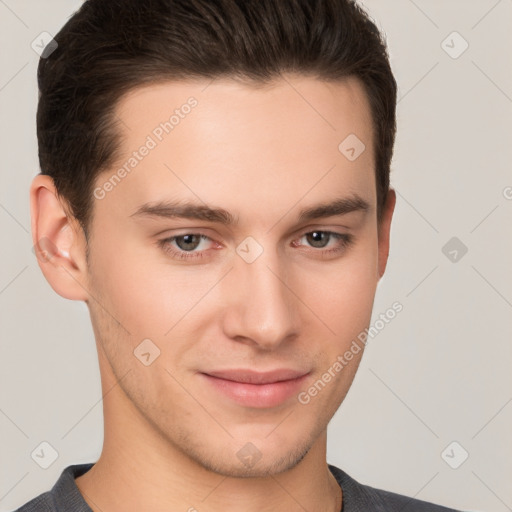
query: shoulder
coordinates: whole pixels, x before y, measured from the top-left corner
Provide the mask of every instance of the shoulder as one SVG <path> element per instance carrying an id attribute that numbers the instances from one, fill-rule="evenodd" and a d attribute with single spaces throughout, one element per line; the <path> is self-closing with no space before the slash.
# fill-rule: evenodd
<path id="1" fill-rule="evenodd" d="M 360 483 L 343 471 L 335 466 L 329 465 L 329 468 L 342 488 L 344 499 L 343 512 L 357 512 L 361 511 L 370 512 L 383 512 L 393 510 L 404 512 L 461 512 L 461 511 L 396 493 L 376 488 Z"/>
<path id="2" fill-rule="evenodd" d="M 13 512 L 55 512 L 56 510 L 53 498 L 51 492 L 47 491 L 34 498 L 17 509 Z"/>
<path id="3" fill-rule="evenodd" d="M 440 505 L 388 491 L 371 487 L 363 484 L 364 491 L 372 501 L 381 506 L 383 510 L 399 510 L 402 512 L 459 512 L 458 510 Z"/>
<path id="4" fill-rule="evenodd" d="M 83 474 L 95 464 L 91 463 L 77 464 L 69 466 L 63 469 L 60 476 L 52 489 L 37 496 L 14 511 L 12 512 L 92 512 L 90 508 L 84 500 L 75 483 L 75 478 Z"/>

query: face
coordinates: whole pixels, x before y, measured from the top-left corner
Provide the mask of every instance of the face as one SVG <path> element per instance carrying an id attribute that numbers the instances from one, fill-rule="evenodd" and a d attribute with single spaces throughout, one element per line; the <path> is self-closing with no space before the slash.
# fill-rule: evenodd
<path id="1" fill-rule="evenodd" d="M 361 85 L 355 78 L 334 84 L 297 76 L 258 88 L 227 79 L 208 82 L 168 82 L 136 89 L 123 98 L 116 111 L 123 137 L 119 161 L 96 179 L 87 287 L 93 299 L 87 300 L 99 348 L 108 364 L 101 368 L 115 379 L 144 422 L 174 448 L 206 468 L 231 476 L 255 476 L 280 472 L 296 465 L 318 440 L 349 389 L 363 351 L 341 369 L 335 364 L 370 321 L 376 286 L 384 268 L 387 236 L 378 232 L 370 108 Z"/>

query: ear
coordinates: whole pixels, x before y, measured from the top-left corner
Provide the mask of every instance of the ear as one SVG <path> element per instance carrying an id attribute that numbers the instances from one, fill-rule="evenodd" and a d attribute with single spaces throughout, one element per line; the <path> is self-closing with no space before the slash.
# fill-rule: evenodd
<path id="1" fill-rule="evenodd" d="M 391 222 L 396 202 L 396 194 L 394 189 L 389 189 L 384 209 L 382 213 L 382 218 L 378 227 L 378 272 L 379 280 L 383 275 L 386 268 L 389 253 L 390 239 L 390 234 Z"/>
<path id="2" fill-rule="evenodd" d="M 55 292 L 67 299 L 88 301 L 89 297 L 86 286 L 87 280 L 87 264 L 85 256 L 86 240 L 82 229 L 74 217 L 67 213 L 59 198 L 52 178 L 46 175 L 39 174 L 33 179 L 30 189 L 30 202 L 33 249 L 41 269 L 46 279 Z"/>

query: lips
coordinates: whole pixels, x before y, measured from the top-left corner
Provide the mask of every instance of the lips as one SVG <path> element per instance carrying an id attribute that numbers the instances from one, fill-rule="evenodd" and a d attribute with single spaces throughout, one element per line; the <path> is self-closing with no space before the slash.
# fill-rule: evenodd
<path id="1" fill-rule="evenodd" d="M 301 377 L 307 373 L 307 372 L 290 369 L 277 369 L 272 371 L 262 372 L 256 372 L 252 370 L 232 369 L 233 370 L 213 371 L 205 372 L 210 376 L 230 381 L 243 383 L 256 384 L 266 384 L 285 381 L 295 379 Z"/>
<path id="2" fill-rule="evenodd" d="M 298 393 L 309 372 L 293 369 L 278 369 L 262 372 L 246 369 L 227 369 L 199 373 L 200 376 L 214 393 L 221 394 L 228 399 L 246 407 L 265 408 L 275 407 L 284 403 Z"/>

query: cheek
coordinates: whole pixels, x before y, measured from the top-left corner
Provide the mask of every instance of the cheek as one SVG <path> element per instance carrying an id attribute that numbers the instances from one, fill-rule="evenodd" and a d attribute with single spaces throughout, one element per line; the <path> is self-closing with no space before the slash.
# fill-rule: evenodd
<path id="1" fill-rule="evenodd" d="M 102 306 L 132 334 L 134 340 L 147 338 L 164 341 L 183 328 L 182 320 L 188 325 L 195 325 L 195 319 L 199 313 L 211 312 L 211 296 L 203 300 L 219 281 L 219 270 L 166 263 L 165 254 L 150 244 L 134 243 L 134 238 L 124 233 L 122 237 L 114 230 L 103 227 L 101 239 L 97 239 L 92 256 L 95 288 L 92 292 L 102 296 Z M 337 339 L 345 339 L 365 328 L 369 322 L 377 281 L 377 246 L 375 233 L 366 233 L 352 246 L 344 257 L 334 260 L 293 265 L 289 275 L 291 287 L 313 312 L 313 317 L 305 310 L 305 317 L 311 316 L 310 323 L 317 324 L 320 318 L 335 333 Z"/>
<path id="2" fill-rule="evenodd" d="M 370 239 L 366 242 L 362 242 L 343 258 L 307 269 L 302 268 L 296 280 L 298 293 L 319 318 L 323 320 L 335 334 L 335 339 L 342 341 L 356 335 L 367 326 L 370 321 L 374 298 L 378 282 L 377 267 L 377 251 L 376 244 Z"/>
<path id="3" fill-rule="evenodd" d="M 131 333 L 140 337 L 161 337 L 188 312 L 206 291 L 207 283 L 203 283 L 182 269 L 165 264 L 165 256 L 149 243 L 147 245 L 130 243 L 127 236 L 116 240 L 114 236 L 105 236 L 96 241 L 94 264 L 92 269 L 94 288 L 97 294 L 103 297 L 105 308 Z"/>

